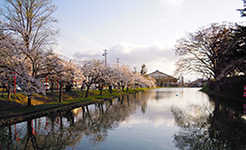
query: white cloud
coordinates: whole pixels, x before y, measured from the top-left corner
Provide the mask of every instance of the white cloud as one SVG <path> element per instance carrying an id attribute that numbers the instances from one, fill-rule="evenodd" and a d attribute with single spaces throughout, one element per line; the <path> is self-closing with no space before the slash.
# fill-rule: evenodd
<path id="1" fill-rule="evenodd" d="M 143 114 L 140 109 L 136 110 L 136 113 L 132 115 L 125 120 L 119 124 L 123 127 L 128 127 L 130 128 L 134 126 L 138 126 L 144 124 L 152 124 L 154 128 L 164 127 L 163 126 L 172 128 L 176 126 L 173 113 L 171 108 L 177 108 L 181 110 L 184 114 L 188 114 L 195 117 L 202 115 L 204 115 L 204 113 L 208 113 L 211 112 L 207 110 L 213 110 L 213 105 L 211 105 L 207 102 L 208 96 L 204 93 L 200 94 L 202 93 L 196 88 L 190 89 L 182 89 L 178 88 L 174 89 L 170 92 L 170 89 L 166 88 L 164 89 L 158 89 L 153 91 L 149 91 L 151 96 L 152 97 L 148 99 L 145 113 Z M 158 99 L 155 97 L 158 95 Z M 190 97 L 194 97 L 191 100 Z M 197 107 L 192 107 L 192 106 L 196 106 Z M 193 109 L 191 112 L 191 108 Z M 204 110 L 202 109 L 200 108 L 204 108 Z"/>
<path id="2" fill-rule="evenodd" d="M 132 69 L 132 71 L 135 66 L 139 72 L 140 71 L 142 64 L 146 64 L 148 72 L 149 73 L 156 70 L 159 70 L 171 75 L 172 75 L 175 69 L 175 62 L 177 61 L 178 57 L 176 57 L 174 53 L 173 46 L 170 45 L 172 44 L 164 44 L 160 42 L 156 42 L 155 41 L 153 45 L 143 45 L 132 43 L 125 42 L 121 42 L 121 43 L 115 45 L 108 49 L 108 64 L 111 65 L 115 65 L 116 63 L 116 58 L 120 58 L 120 65 L 128 65 Z M 81 51 L 70 51 L 70 53 L 73 52 L 71 55 L 76 58 L 83 60 L 88 59 L 92 59 L 92 58 L 104 60 L 104 58 L 102 55 L 104 52 L 102 48 L 94 49 L 92 49 L 88 48 Z"/>
<path id="3" fill-rule="evenodd" d="M 140 45 L 131 43 L 123 42 L 122 42 L 114 46 L 109 49 L 109 63 L 111 64 L 115 64 L 116 62 L 116 58 L 120 58 L 120 64 L 123 64 L 128 65 L 132 68 L 137 66 L 138 72 L 140 69 L 142 64 L 146 64 L 148 72 L 149 71 L 162 70 L 167 73 L 172 74 L 175 69 L 175 61 L 179 58 L 175 57 L 173 47 L 168 44 L 165 45 L 160 43 L 161 42 L 156 42 L 152 45 Z"/>
<path id="4" fill-rule="evenodd" d="M 168 5 L 174 8 L 181 8 L 184 1 L 185 0 L 160 0 L 161 4 L 166 5 Z"/>

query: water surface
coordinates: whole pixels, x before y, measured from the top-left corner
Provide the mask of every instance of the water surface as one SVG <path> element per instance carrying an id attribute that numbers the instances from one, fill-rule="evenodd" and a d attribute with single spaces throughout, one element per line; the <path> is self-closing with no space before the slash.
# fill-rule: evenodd
<path id="1" fill-rule="evenodd" d="M 232 103 L 228 100 L 217 97 L 209 97 L 197 88 L 163 88 L 140 92 L 135 94 L 114 99 L 113 100 L 74 109 L 63 112 L 59 112 L 46 116 L 25 121 L 17 124 L 6 126 L 0 128 L 0 149 L 64 149 L 68 150 L 72 149 L 111 150 L 131 150 L 129 149 L 138 150 L 154 150 L 205 149 L 246 149 L 246 124 L 244 112 L 246 105 L 240 102 Z"/>

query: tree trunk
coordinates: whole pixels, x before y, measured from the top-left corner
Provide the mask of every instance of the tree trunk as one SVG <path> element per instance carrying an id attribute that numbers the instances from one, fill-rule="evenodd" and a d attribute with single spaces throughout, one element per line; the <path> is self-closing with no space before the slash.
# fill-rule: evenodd
<path id="1" fill-rule="evenodd" d="M 218 93 L 220 93 L 220 81 L 215 81 L 215 88 Z"/>
<path id="2" fill-rule="evenodd" d="M 87 86 L 87 88 L 85 98 L 88 97 L 89 90 L 90 86 Z"/>
<path id="3" fill-rule="evenodd" d="M 67 82 L 66 85 L 66 90 L 67 92 L 71 92 L 72 87 L 71 82 Z"/>
<path id="4" fill-rule="evenodd" d="M 81 86 L 81 91 L 83 91 L 85 83 L 83 82 Z"/>
<path id="5" fill-rule="evenodd" d="M 122 85 L 122 92 L 124 92 L 124 85 Z"/>
<path id="6" fill-rule="evenodd" d="M 8 95 L 7 94 L 7 99 L 10 99 L 11 97 L 11 91 L 9 87 L 7 87 L 7 91 Z"/>
<path id="7" fill-rule="evenodd" d="M 215 85 L 215 87 L 217 92 L 220 93 L 221 91 L 220 92 L 220 88 L 217 82 Z"/>
<path id="8" fill-rule="evenodd" d="M 87 114 L 90 119 L 91 117 L 90 116 L 90 112 L 87 104 L 86 106 Z"/>
<path id="9" fill-rule="evenodd" d="M 120 91 L 121 87 L 120 83 L 118 83 L 118 84 L 118 88 Z"/>
<path id="10" fill-rule="evenodd" d="M 31 95 L 28 95 L 28 106 L 31 106 Z"/>
<path id="11" fill-rule="evenodd" d="M 111 94 L 112 92 L 112 87 L 113 86 L 109 85 L 109 90 Z"/>
<path id="12" fill-rule="evenodd" d="M 59 98 L 59 102 L 62 102 L 62 83 L 61 81 L 60 85 Z"/>
<path id="13" fill-rule="evenodd" d="M 100 95 L 102 95 L 103 85 L 100 85 Z"/>

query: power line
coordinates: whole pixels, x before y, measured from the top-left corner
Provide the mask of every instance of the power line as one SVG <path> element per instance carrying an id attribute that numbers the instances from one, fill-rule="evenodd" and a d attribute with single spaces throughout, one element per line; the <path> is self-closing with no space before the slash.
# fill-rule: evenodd
<path id="1" fill-rule="evenodd" d="M 75 46 L 81 49 L 84 47 L 90 47 L 88 48 L 98 49 L 98 47 L 94 46 L 94 45 L 83 41 L 79 39 L 62 28 L 56 25 L 55 26 L 61 30 L 61 34 L 60 34 L 63 39 L 66 40 L 67 40 L 73 43 L 73 46 Z"/>
<path id="2" fill-rule="evenodd" d="M 92 48 L 96 48 L 96 47 L 83 41 L 79 40 L 78 40 L 72 36 L 72 37 L 67 35 L 63 33 L 61 33 L 62 37 L 63 37 L 73 43 L 73 46 L 75 46 L 79 48 L 87 47 Z"/>

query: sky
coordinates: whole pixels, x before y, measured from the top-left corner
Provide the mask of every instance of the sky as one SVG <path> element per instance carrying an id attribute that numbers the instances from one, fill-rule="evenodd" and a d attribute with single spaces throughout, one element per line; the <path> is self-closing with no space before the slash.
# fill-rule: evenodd
<path id="1" fill-rule="evenodd" d="M 244 22 L 245 18 L 241 18 L 240 13 L 236 10 L 243 7 L 243 2 L 240 0 L 54 0 L 54 4 L 58 6 L 57 11 L 52 15 L 59 20 L 56 25 L 60 30 L 57 40 L 58 44 L 54 51 L 65 58 L 74 58 L 82 60 L 91 59 L 99 59 L 104 60 L 103 54 L 106 49 L 108 53 L 108 64 L 114 66 L 118 57 L 120 65 L 128 65 L 132 71 L 135 66 L 138 72 L 141 70 L 141 66 L 145 64 L 149 73 L 158 70 L 170 75 L 174 75 L 175 67 L 175 63 L 180 58 L 175 55 L 174 46 L 177 40 L 185 36 L 186 33 L 193 32 L 202 27 L 214 22 L 222 23 L 223 21 L 236 22 Z M 185 79 L 197 78 L 197 76 L 186 75 Z"/>

